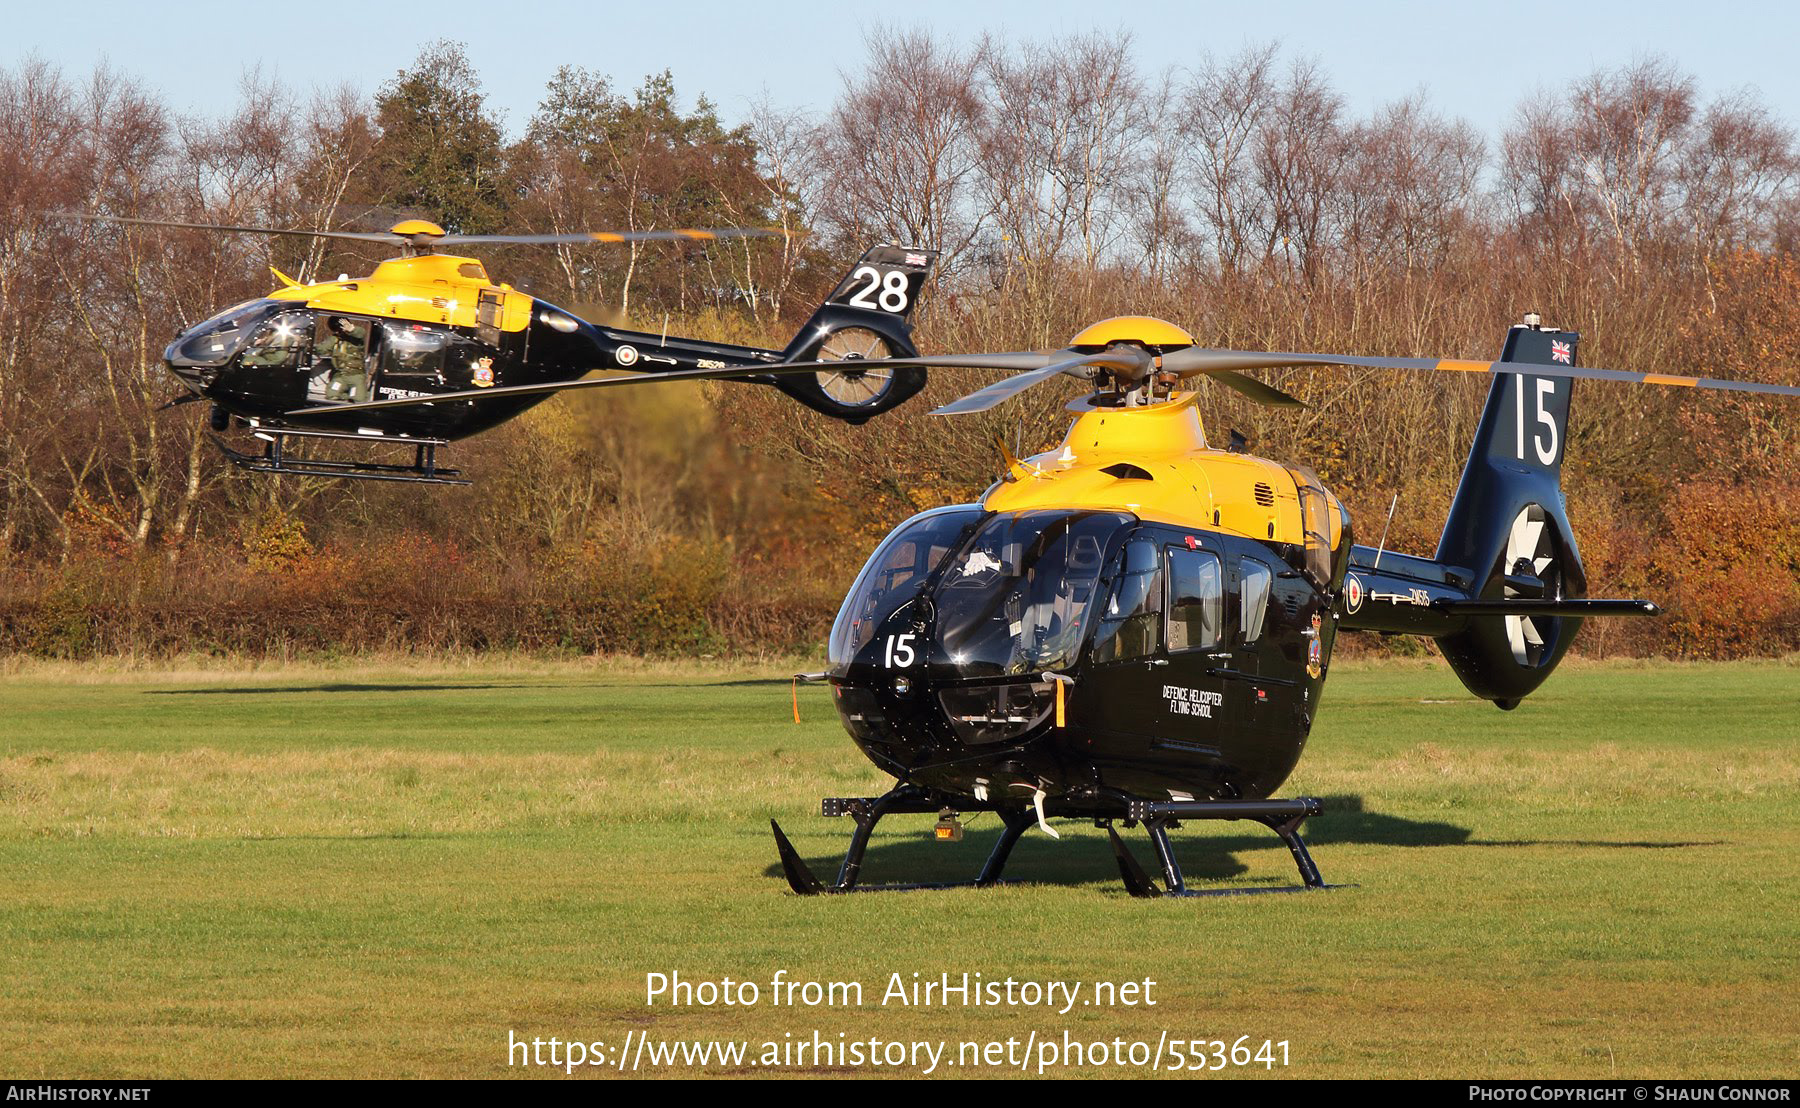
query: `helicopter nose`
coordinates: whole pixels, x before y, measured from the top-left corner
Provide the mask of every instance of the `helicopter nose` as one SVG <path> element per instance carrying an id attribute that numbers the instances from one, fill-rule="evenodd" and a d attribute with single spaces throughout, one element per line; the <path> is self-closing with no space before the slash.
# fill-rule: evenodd
<path id="1" fill-rule="evenodd" d="M 165 358 L 164 364 L 168 371 L 184 384 L 197 393 L 203 393 L 206 385 L 203 368 L 196 366 L 179 364 L 173 360 Z"/>

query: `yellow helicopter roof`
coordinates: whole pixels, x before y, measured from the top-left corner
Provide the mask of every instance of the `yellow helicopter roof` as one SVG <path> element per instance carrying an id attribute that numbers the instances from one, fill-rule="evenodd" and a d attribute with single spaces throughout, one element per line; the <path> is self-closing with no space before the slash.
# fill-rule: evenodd
<path id="1" fill-rule="evenodd" d="M 1058 448 L 1012 464 L 1010 475 L 987 492 L 982 505 L 992 511 L 1076 508 L 1132 512 L 1141 519 L 1199 530 L 1229 532 L 1260 540 L 1299 544 L 1303 541 L 1302 516 L 1295 474 L 1275 461 L 1208 448 L 1196 403 L 1199 394 L 1190 392 L 1156 405 L 1091 410 L 1078 417 Z M 1336 511 L 1330 513 L 1331 546 L 1339 542 L 1340 522 Z"/>
<path id="2" fill-rule="evenodd" d="M 529 323 L 533 300 L 505 285 L 492 284 L 480 260 L 444 254 L 425 254 L 385 260 L 369 276 L 328 283 L 287 287 L 270 294 L 272 299 L 301 301 L 311 308 L 466 327 L 476 327 L 478 308 L 483 296 L 500 306 L 498 325 L 502 331 L 520 331 Z M 410 221 L 396 226 L 396 231 L 415 223 L 432 226 L 421 221 Z"/>

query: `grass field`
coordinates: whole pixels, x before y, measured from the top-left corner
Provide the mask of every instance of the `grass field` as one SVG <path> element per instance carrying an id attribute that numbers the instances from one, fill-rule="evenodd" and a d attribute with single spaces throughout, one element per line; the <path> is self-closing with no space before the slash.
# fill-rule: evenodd
<path id="1" fill-rule="evenodd" d="M 0 676 L 0 1072 L 12 1077 L 550 1075 L 507 1065 L 509 1035 L 594 1041 L 861 1039 L 985 1041 L 1026 1040 L 1287 1040 L 1292 1076 L 1792 1077 L 1800 1067 L 1800 665 L 1573 665 L 1510 715 L 1469 698 L 1445 669 L 1339 666 L 1301 769 L 1282 793 L 1334 798 L 1308 834 L 1331 893 L 1145 902 L 1126 897 L 1100 832 L 1064 823 L 1062 842 L 1028 833 L 1009 875 L 1025 883 L 991 890 L 798 899 L 780 878 L 766 821 L 775 815 L 821 874 L 833 873 L 849 825 L 816 816 L 818 796 L 871 793 L 885 780 L 853 750 L 820 689 L 801 689 L 802 725 L 792 723 L 786 672 L 578 665 L 134 673 L 23 667 Z M 1089 982 L 1154 980 L 1155 1007 L 900 1007 L 878 1003 L 890 974 Z M 1228 823 L 1177 833 L 1190 884 L 1288 884 L 1293 866 L 1274 835 Z M 877 833 L 868 880 L 972 876 L 998 828 L 988 816 L 957 846 L 929 842 L 927 817 L 896 817 Z M 758 981 L 756 1007 L 646 1006 L 645 975 L 678 971 L 684 978 Z M 795 979 L 863 983 L 861 1008 L 774 1007 L 768 984 L 778 969 Z M 826 1062 L 785 1069 L 709 1063 L 706 1072 L 895 1072 Z M 1053 1069 L 1055 1074 L 1143 1075 L 1111 1065 Z M 1018 1069 L 938 1069 L 956 1076 L 1017 1075 Z"/>

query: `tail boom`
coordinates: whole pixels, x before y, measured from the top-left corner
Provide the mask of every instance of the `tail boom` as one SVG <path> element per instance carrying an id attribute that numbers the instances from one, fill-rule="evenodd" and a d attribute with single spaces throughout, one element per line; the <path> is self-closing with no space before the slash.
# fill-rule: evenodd
<path id="1" fill-rule="evenodd" d="M 1510 709 L 1542 683 L 1566 653 L 1584 617 L 1660 614 L 1654 603 L 1631 599 L 1591 599 L 1559 483 L 1568 427 L 1570 379 L 1519 372 L 1495 376 L 1435 557 L 1420 558 L 1360 547 L 1353 548 L 1338 605 L 1339 628 L 1435 638 L 1449 663 L 1472 693 Z M 1528 325 L 1511 328 L 1500 361 L 1573 365 L 1580 335 Z"/>

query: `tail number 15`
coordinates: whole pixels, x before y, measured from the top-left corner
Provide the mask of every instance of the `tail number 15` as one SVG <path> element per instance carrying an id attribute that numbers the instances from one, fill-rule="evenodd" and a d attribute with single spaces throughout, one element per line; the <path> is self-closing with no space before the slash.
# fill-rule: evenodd
<path id="1" fill-rule="evenodd" d="M 915 633 L 896 634 L 887 637 L 884 656 L 886 668 L 907 668 L 913 665 L 917 659 L 912 641 L 917 637 Z"/>
<path id="2" fill-rule="evenodd" d="M 1529 461 L 1527 454 L 1526 391 L 1530 387 L 1535 396 L 1536 418 L 1529 444 L 1539 463 L 1546 466 L 1553 464 L 1558 456 L 1559 442 L 1558 425 L 1546 402 L 1554 400 L 1556 385 L 1555 379 L 1521 377 L 1515 390 L 1516 402 L 1516 456 L 1521 463 Z M 1536 431 L 1536 424 L 1544 427 L 1544 434 Z"/>

